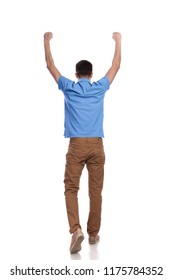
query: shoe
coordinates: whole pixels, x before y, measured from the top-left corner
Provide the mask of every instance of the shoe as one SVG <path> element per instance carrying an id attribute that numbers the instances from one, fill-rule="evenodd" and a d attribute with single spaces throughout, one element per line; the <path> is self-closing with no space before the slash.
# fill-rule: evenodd
<path id="1" fill-rule="evenodd" d="M 81 244 L 84 239 L 84 236 L 80 228 L 76 230 L 73 234 L 71 243 L 70 248 L 71 255 L 72 254 L 79 252 L 81 249 Z"/>
<path id="2" fill-rule="evenodd" d="M 100 236 L 98 235 L 94 236 L 89 236 L 89 244 L 94 244 L 100 240 Z"/>

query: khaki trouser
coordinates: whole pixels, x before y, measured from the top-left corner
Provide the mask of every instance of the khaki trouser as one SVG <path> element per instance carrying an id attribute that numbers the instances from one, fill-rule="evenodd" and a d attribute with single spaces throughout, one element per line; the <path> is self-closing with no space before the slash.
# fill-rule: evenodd
<path id="1" fill-rule="evenodd" d="M 101 219 L 101 209 L 102 199 L 101 194 L 103 186 L 104 169 L 105 157 L 103 145 L 102 138 L 71 138 L 68 150 L 66 157 L 66 163 L 64 183 L 65 183 L 65 197 L 66 203 L 67 213 L 70 229 L 70 233 L 73 233 L 77 228 L 81 228 L 80 224 L 78 208 L 78 194 L 80 178 L 83 169 L 86 163 L 89 177 L 89 191 L 90 207 L 88 220 L 87 225 L 87 231 L 89 235 L 95 236 L 99 232 Z"/>

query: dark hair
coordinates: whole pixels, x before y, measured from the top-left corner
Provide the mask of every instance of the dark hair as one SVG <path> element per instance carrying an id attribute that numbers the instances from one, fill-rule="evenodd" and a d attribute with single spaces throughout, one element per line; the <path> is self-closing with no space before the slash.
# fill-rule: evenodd
<path id="1" fill-rule="evenodd" d="M 92 65 L 89 61 L 85 60 L 83 60 L 79 61 L 76 65 L 76 72 L 79 77 L 82 76 L 90 76 L 92 73 Z"/>

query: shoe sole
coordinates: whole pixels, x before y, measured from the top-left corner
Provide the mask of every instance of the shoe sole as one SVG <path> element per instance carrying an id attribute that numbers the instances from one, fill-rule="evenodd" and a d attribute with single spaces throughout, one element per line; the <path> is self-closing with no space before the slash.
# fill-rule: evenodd
<path id="1" fill-rule="evenodd" d="M 98 239 L 93 238 L 89 239 L 89 244 L 95 244 L 99 241 L 100 237 L 96 238 Z"/>
<path id="2" fill-rule="evenodd" d="M 97 240 L 95 241 L 89 241 L 89 244 L 94 244 L 99 241 Z"/>
<path id="3" fill-rule="evenodd" d="M 75 240 L 73 244 L 70 249 L 71 254 L 73 254 L 79 252 L 81 249 L 81 244 L 84 239 L 84 236 L 82 235 L 78 235 Z"/>
<path id="4" fill-rule="evenodd" d="M 94 244 L 98 241 L 89 241 L 89 244 Z"/>

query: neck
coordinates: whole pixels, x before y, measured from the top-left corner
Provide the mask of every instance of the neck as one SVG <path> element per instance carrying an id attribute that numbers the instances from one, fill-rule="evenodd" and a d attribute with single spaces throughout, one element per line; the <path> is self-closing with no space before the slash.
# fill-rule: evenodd
<path id="1" fill-rule="evenodd" d="M 81 78 L 89 79 L 90 81 L 91 77 L 89 76 L 81 76 L 79 77 L 77 78 L 79 79 L 83 79 Z"/>

